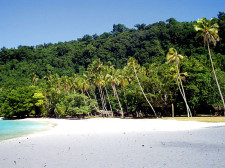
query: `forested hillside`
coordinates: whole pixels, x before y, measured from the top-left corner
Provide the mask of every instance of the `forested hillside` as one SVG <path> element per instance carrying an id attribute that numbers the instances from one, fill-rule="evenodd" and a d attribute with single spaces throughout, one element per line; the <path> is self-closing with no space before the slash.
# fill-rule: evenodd
<path id="1" fill-rule="evenodd" d="M 171 116 L 171 106 L 174 105 L 176 115 L 187 114 L 186 107 L 178 87 L 176 77 L 177 72 L 173 64 L 169 64 L 166 55 L 170 48 L 174 48 L 179 54 L 183 56 L 179 63 L 180 78 L 184 86 L 187 101 L 193 115 L 201 113 L 210 114 L 223 107 L 214 77 L 212 71 L 207 47 L 204 43 L 204 38 L 196 38 L 197 31 L 193 28 L 196 22 L 178 22 L 174 18 L 170 18 L 165 22 L 161 21 L 153 24 L 136 24 L 134 28 L 128 28 L 122 24 L 113 25 L 113 31 L 99 35 L 87 35 L 77 40 L 66 42 L 60 42 L 56 44 L 46 44 L 34 46 L 20 46 L 16 49 L 1 48 L 0 53 L 0 78 L 1 96 L 0 94 L 1 116 L 10 117 L 14 116 L 23 117 L 27 115 L 50 116 L 63 117 L 103 110 L 108 114 L 108 111 L 118 111 L 119 115 L 142 115 L 147 116 L 154 115 L 154 111 L 149 104 L 150 102 L 158 115 Z M 225 13 L 220 12 L 217 17 L 211 22 L 218 24 L 218 34 L 220 38 L 216 46 L 210 43 L 211 52 L 219 83 L 223 94 L 225 93 Z"/>

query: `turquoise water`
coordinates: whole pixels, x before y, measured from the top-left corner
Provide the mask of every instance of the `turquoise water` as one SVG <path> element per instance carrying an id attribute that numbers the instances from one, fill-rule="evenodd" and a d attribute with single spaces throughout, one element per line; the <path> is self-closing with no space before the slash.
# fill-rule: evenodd
<path id="1" fill-rule="evenodd" d="M 0 141 L 13 138 L 23 136 L 32 133 L 36 132 L 49 128 L 49 125 L 45 123 L 38 122 L 26 121 L 22 121 L 4 120 L 0 120 Z"/>

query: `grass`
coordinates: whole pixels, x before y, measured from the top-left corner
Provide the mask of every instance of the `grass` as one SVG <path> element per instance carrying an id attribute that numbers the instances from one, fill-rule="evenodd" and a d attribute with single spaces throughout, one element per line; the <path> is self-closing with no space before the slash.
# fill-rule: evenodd
<path id="1" fill-rule="evenodd" d="M 174 119 L 180 121 L 191 121 L 206 122 L 210 122 L 214 123 L 225 122 L 225 117 L 173 117 L 175 118 L 170 117 L 166 117 L 162 119 Z"/>

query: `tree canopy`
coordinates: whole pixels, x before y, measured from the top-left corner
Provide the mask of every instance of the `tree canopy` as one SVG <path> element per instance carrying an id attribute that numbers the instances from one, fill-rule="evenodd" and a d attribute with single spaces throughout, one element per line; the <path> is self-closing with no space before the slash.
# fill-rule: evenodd
<path id="1" fill-rule="evenodd" d="M 182 94 L 179 90 L 176 79 L 177 69 L 172 65 L 167 63 L 166 53 L 168 53 L 170 48 L 174 48 L 181 55 L 183 59 L 179 64 L 179 80 L 185 92 L 186 100 L 194 116 L 201 113 L 211 114 L 223 108 L 223 104 L 217 91 L 217 87 L 213 76 L 208 52 L 204 45 L 204 40 L 195 37 L 200 34 L 196 32 L 196 25 L 201 21 L 185 22 L 180 22 L 173 18 L 148 25 L 143 23 L 134 25 L 134 28 L 129 28 L 122 24 L 114 24 L 111 32 L 105 32 L 100 35 L 85 35 L 81 38 L 67 42 L 59 42 L 55 44 L 42 44 L 35 46 L 19 46 L 15 48 L 8 49 L 4 47 L 0 49 L 0 116 L 10 117 L 14 116 L 21 117 L 32 115 L 62 117 L 67 115 L 71 116 L 75 116 L 79 114 L 90 115 L 94 115 L 102 111 L 107 115 L 111 115 L 112 110 L 117 115 L 127 116 L 131 115 L 136 116 L 171 116 L 171 105 L 174 104 L 176 115 L 186 115 L 185 111 L 186 107 Z M 219 12 L 218 17 L 211 21 L 217 30 L 215 40 L 220 39 L 216 46 L 210 46 L 212 58 L 222 94 L 225 92 L 225 82 L 224 78 L 225 70 L 225 12 Z M 129 60 L 133 60 L 136 64 L 132 67 Z M 209 36 L 203 36 L 207 39 Z"/>

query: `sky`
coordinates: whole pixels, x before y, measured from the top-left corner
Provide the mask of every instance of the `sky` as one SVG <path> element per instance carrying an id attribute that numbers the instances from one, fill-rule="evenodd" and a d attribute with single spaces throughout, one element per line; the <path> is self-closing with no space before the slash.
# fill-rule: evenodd
<path id="1" fill-rule="evenodd" d="M 113 24 L 123 24 L 129 28 L 134 28 L 134 24 L 140 24 L 145 23 L 146 25 L 161 21 L 165 21 L 170 18 L 174 18 L 179 21 L 194 21 L 205 16 L 208 20 L 218 15 L 219 11 L 225 12 L 225 0 L 0 0 L 0 48 L 4 47 L 9 48 L 16 48 L 20 45 L 33 46 L 46 43 L 55 43 L 76 40 L 87 34 L 91 35 L 95 34 L 99 35 L 103 33 L 112 31 Z"/>

